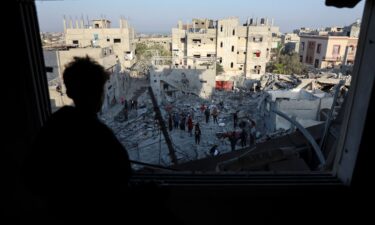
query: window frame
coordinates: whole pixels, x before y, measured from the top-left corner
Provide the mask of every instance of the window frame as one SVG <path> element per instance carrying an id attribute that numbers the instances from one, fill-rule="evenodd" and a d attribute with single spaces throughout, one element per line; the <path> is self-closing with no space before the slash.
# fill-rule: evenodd
<path id="1" fill-rule="evenodd" d="M 348 94 L 342 127 L 340 131 L 338 146 L 333 171 L 324 173 L 320 172 L 314 173 L 273 174 L 268 172 L 250 173 L 242 173 L 198 174 L 192 171 L 191 173 L 159 173 L 135 173 L 132 182 L 150 180 L 157 181 L 161 186 L 174 187 L 217 187 L 236 186 L 253 187 L 257 188 L 262 187 L 271 187 L 280 188 L 286 185 L 303 187 L 306 186 L 323 186 L 327 187 L 338 186 L 347 186 L 351 184 L 364 129 L 366 120 L 371 98 L 375 76 L 368 76 L 368 71 L 375 71 L 375 66 L 372 62 L 375 47 L 370 45 L 375 32 L 375 19 L 370 17 L 375 15 L 375 1 L 367 0 L 365 4 L 361 27 L 359 42 L 357 48 L 352 82 Z M 22 1 L 17 4 L 34 4 L 34 10 L 23 12 L 24 16 L 21 20 L 24 30 L 30 30 L 34 32 L 25 35 L 26 49 L 29 55 L 42 55 L 42 50 L 41 43 L 37 43 L 36 39 L 40 42 L 39 30 L 34 1 Z M 39 123 L 40 127 L 45 121 L 50 113 L 50 105 L 46 100 L 48 101 L 48 87 L 46 82 L 42 82 L 33 86 L 31 90 L 32 94 L 37 93 L 34 97 L 36 102 L 43 102 L 46 104 L 38 104 L 31 106 L 38 110 L 32 115 L 39 120 L 35 123 Z M 35 68 L 44 68 L 44 61 L 35 61 L 32 56 L 26 59 L 34 67 L 30 67 L 33 81 L 39 78 L 41 74 L 46 75 L 45 69 L 33 70 Z M 28 128 L 35 130 L 37 126 Z M 361 99 L 361 101 L 355 101 L 355 99 Z"/>

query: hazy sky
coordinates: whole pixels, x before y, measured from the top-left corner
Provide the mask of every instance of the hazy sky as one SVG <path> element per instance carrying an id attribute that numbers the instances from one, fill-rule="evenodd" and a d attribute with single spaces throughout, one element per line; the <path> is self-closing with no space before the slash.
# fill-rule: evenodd
<path id="1" fill-rule="evenodd" d="M 176 26 L 178 20 L 182 20 L 185 23 L 193 18 L 203 18 L 218 19 L 233 16 L 239 17 L 241 24 L 249 17 L 263 17 L 274 18 L 274 24 L 280 27 L 281 32 L 289 32 L 296 28 L 303 27 L 309 27 L 316 28 L 337 25 L 347 25 L 362 17 L 364 5 L 364 0 L 362 0 L 354 9 L 327 7 L 325 5 L 325 0 L 182 0 L 80 0 L 46 1 L 40 0 L 36 2 L 38 12 L 40 28 L 42 32 L 55 31 L 63 31 L 63 25 L 62 20 L 64 14 L 68 18 L 81 18 L 82 14 L 86 18 L 92 19 L 101 17 L 101 15 L 112 21 L 112 27 L 118 27 L 118 21 L 120 16 L 124 16 L 136 30 L 136 32 L 143 32 L 147 33 L 156 32 L 171 32 L 171 28 Z"/>

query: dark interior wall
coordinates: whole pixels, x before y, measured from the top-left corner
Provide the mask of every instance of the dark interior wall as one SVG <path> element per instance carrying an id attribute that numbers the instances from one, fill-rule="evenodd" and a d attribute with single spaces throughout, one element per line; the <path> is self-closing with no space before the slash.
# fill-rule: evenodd
<path id="1" fill-rule="evenodd" d="M 49 98 L 43 60 L 39 31 L 36 16 L 35 5 L 33 1 L 8 1 L 2 5 L 2 15 L 7 17 L 2 21 L 8 21 L 2 24 L 2 29 L 7 30 L 7 42 L 2 47 L 2 53 L 5 53 L 2 59 L 2 90 L 5 95 L 1 102 L 3 114 L 1 146 L 0 154 L 1 174 L 2 191 L 0 203 L 1 209 L 8 214 L 13 214 L 23 206 L 22 187 L 19 177 L 20 169 L 32 139 L 48 116 L 50 112 Z"/>

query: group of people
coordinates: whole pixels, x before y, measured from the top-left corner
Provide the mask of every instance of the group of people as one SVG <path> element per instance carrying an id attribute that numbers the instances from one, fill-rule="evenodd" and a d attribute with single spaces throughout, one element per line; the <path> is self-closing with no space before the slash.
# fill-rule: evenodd
<path id="1" fill-rule="evenodd" d="M 128 102 L 125 98 L 121 97 L 120 102 L 121 100 L 121 105 L 123 105 L 122 113 L 123 113 L 125 121 L 129 120 L 128 119 L 128 113 L 129 109 Z M 130 110 L 137 109 L 138 109 L 138 104 L 137 100 L 131 99 L 130 102 Z"/>
<path id="2" fill-rule="evenodd" d="M 218 124 L 218 118 L 217 120 L 219 112 L 219 111 L 217 107 L 216 106 L 212 107 L 211 111 L 210 108 L 203 104 L 202 104 L 200 108 L 202 115 L 204 114 L 206 123 L 209 123 L 209 119 L 211 114 L 213 118 L 213 122 L 217 124 Z"/>
<path id="3" fill-rule="evenodd" d="M 195 123 L 195 126 L 193 120 L 193 115 L 189 113 L 186 116 L 183 112 L 181 113 L 176 112 L 174 113 L 169 113 L 168 118 L 168 125 L 169 131 L 180 128 L 181 131 L 185 131 L 187 126 L 187 130 L 190 136 L 194 135 L 193 134 L 193 130 L 194 128 L 195 143 L 198 144 L 200 143 L 201 131 L 200 127 L 199 122 Z"/>

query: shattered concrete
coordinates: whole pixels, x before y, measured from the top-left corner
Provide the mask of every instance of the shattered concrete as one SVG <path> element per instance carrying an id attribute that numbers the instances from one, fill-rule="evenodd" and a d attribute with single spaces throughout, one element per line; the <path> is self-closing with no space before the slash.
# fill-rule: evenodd
<path id="1" fill-rule="evenodd" d="M 257 144 L 289 134 L 296 130 L 290 124 L 272 113 L 270 109 L 277 109 L 293 117 L 305 127 L 310 127 L 321 123 L 319 114 L 324 109 L 329 109 L 332 104 L 332 88 L 342 79 L 346 79 L 350 86 L 350 77 L 331 76 L 330 74 L 319 74 L 315 76 L 282 75 L 278 74 L 267 74 L 258 81 L 242 81 L 242 86 L 238 87 L 233 91 L 213 91 L 210 97 L 206 98 L 184 90 L 182 86 L 170 85 L 167 90 L 161 88 L 160 92 L 165 98 L 158 103 L 165 123 L 168 129 L 169 114 L 191 115 L 194 124 L 199 123 L 202 132 L 200 145 L 195 144 L 194 135 L 190 136 L 186 127 L 184 131 L 178 127 L 168 131 L 174 147 L 179 163 L 184 163 L 218 156 L 212 156 L 208 151 L 216 144 L 219 155 L 232 153 L 229 135 L 234 131 L 238 138 L 244 129 L 249 135 L 252 131 L 250 124 L 255 123 L 255 143 Z M 167 145 L 156 121 L 153 106 L 148 91 L 146 90 L 136 97 L 138 104 L 138 109 L 129 109 L 127 114 L 128 120 L 124 119 L 124 106 L 119 104 L 114 107 L 112 113 L 105 113 L 101 118 L 113 131 L 126 148 L 132 160 L 165 166 L 171 166 Z M 218 123 L 214 123 L 211 115 L 207 124 L 204 113 L 200 110 L 203 104 L 212 112 L 215 107 L 218 112 Z M 163 95 L 173 88 L 180 92 L 178 95 Z M 295 158 L 287 158 L 302 167 L 303 163 Z M 234 126 L 233 116 L 236 112 L 238 116 L 238 125 Z M 236 143 L 236 151 L 242 148 L 239 139 Z M 141 88 L 133 85 L 132 89 L 137 91 Z M 249 148 L 250 138 L 248 136 L 246 148 Z M 274 159 L 274 169 L 279 166 Z M 141 169 L 141 166 L 134 166 L 135 169 Z M 153 76 L 149 81 L 153 83 Z"/>

